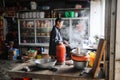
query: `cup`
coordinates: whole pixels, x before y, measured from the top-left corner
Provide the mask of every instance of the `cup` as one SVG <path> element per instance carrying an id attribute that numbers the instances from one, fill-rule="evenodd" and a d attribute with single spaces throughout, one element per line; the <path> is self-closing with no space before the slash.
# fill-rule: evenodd
<path id="1" fill-rule="evenodd" d="M 45 16 L 45 12 L 40 12 L 40 18 L 44 18 Z"/>
<path id="2" fill-rule="evenodd" d="M 78 12 L 75 12 L 75 17 L 78 17 Z"/>

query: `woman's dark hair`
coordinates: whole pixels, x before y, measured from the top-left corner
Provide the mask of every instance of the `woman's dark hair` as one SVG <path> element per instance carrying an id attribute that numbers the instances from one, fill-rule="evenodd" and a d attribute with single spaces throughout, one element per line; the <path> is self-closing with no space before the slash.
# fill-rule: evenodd
<path id="1" fill-rule="evenodd" d="M 61 18 L 56 18 L 55 23 L 56 25 L 58 21 L 59 22 L 63 21 L 63 19 Z"/>

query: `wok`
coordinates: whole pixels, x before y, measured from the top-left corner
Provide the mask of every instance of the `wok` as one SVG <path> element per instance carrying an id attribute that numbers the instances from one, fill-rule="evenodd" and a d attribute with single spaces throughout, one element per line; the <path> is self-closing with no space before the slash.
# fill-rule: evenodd
<path id="1" fill-rule="evenodd" d="M 43 69 L 50 68 L 48 69 L 53 68 L 54 68 L 55 65 L 57 61 L 56 59 L 44 58 L 43 59 L 39 59 L 35 60 L 36 66 L 40 68 L 45 68 Z"/>

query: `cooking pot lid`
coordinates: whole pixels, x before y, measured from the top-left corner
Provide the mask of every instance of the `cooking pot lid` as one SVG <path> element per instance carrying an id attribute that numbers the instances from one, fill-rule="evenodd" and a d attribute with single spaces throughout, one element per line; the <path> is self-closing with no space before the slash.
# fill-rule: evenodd
<path id="1" fill-rule="evenodd" d="M 71 54 L 73 54 L 77 56 L 84 56 L 88 55 L 88 50 L 84 49 L 80 49 L 80 52 L 78 53 L 77 49 L 73 49 L 71 52 Z"/>

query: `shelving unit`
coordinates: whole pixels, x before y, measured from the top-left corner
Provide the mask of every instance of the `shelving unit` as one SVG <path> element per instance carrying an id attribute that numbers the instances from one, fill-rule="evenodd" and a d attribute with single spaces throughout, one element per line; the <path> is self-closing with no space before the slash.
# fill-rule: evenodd
<path id="1" fill-rule="evenodd" d="M 19 14 L 18 25 L 19 41 L 19 45 L 28 46 L 42 46 L 47 47 L 49 46 L 50 32 L 52 28 L 55 23 L 55 20 L 57 16 L 54 15 L 62 16 L 61 17 L 63 18 L 64 22 L 63 26 L 61 30 L 62 32 L 63 38 L 67 40 L 72 44 L 74 44 L 74 42 L 77 42 L 77 44 L 81 44 L 83 39 L 88 39 L 89 35 L 89 15 L 85 15 L 69 17 L 66 17 L 64 13 L 65 13 L 66 9 L 63 9 L 63 12 L 62 9 L 55 9 L 50 11 L 52 12 L 50 14 L 46 13 L 49 11 L 20 11 Z M 44 12 L 44 17 L 41 18 L 41 12 Z M 73 11 L 77 10 L 72 8 L 73 9 L 68 9 L 67 11 L 71 10 Z M 60 12 L 62 11 L 61 15 L 59 15 L 59 10 Z M 51 18 L 50 18 L 47 16 L 51 16 Z M 83 10 L 82 8 L 81 10 Z M 88 8 L 87 10 L 89 10 Z M 57 14 L 54 14 L 55 13 Z"/>
<path id="2" fill-rule="evenodd" d="M 19 43 L 20 45 L 33 46 L 49 46 L 49 42 L 50 32 L 52 28 L 52 24 L 50 23 L 52 23 L 52 19 L 50 18 L 39 19 L 35 18 L 37 19 L 19 19 L 18 22 L 19 38 Z"/>
<path id="3" fill-rule="evenodd" d="M 86 42 L 83 42 L 89 39 L 90 31 L 89 32 L 90 28 L 89 26 L 91 25 L 89 24 L 90 20 L 89 22 L 90 16 L 90 8 L 83 8 L 79 9 L 73 8 L 57 8 L 59 9 L 55 9 L 51 12 L 53 13 L 52 15 L 53 19 L 55 17 L 59 17 L 63 18 L 64 22 L 63 27 L 61 31 L 63 32 L 61 32 L 62 34 L 64 39 L 68 40 L 71 46 L 75 47 L 79 45 L 80 46 L 84 46 L 82 45 Z"/>

